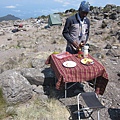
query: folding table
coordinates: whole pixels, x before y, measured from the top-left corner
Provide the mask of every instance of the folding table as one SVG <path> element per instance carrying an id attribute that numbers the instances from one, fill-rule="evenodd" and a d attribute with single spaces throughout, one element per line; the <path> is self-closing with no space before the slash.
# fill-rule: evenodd
<path id="1" fill-rule="evenodd" d="M 87 56 L 94 61 L 94 64 L 90 65 L 85 65 L 81 63 L 81 59 L 84 59 L 82 58 L 78 58 L 76 54 L 70 55 L 69 57 L 61 58 L 63 59 L 58 59 L 55 54 L 51 54 L 46 61 L 46 64 L 50 64 L 52 69 L 54 70 L 56 77 L 58 81 L 56 83 L 56 89 L 60 90 L 64 85 L 65 89 L 65 97 L 67 97 L 67 83 L 73 82 L 75 83 L 79 82 L 90 81 L 96 78 L 95 92 L 98 94 L 104 95 L 103 94 L 104 92 L 108 82 L 108 75 L 106 71 L 104 66 L 94 58 L 90 55 Z M 68 68 L 63 66 L 63 63 L 66 61 L 73 61 L 77 64 L 76 65 L 75 67 Z"/>

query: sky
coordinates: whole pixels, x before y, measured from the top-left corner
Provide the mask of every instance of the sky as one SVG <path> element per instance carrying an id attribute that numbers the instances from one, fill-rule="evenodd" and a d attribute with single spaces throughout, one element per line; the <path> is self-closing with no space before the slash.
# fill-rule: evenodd
<path id="1" fill-rule="evenodd" d="M 47 15 L 59 12 L 65 12 L 65 11 L 70 9 L 72 8 L 76 10 L 78 9 L 80 4 L 82 0 L 0 0 L 1 1 L 0 6 L 0 17 L 1 17 L 5 16 L 9 14 L 13 15 L 22 19 L 27 19 L 33 17 L 33 18 L 44 15 Z M 90 4 L 91 6 L 104 7 L 108 4 L 113 4 L 117 6 L 120 6 L 120 0 L 87 0 Z"/>

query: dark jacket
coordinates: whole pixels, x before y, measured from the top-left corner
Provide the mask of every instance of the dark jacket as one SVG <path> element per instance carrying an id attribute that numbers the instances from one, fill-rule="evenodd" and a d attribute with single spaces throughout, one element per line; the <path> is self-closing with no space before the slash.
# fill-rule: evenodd
<path id="1" fill-rule="evenodd" d="M 89 36 L 90 21 L 89 20 L 87 17 L 84 18 L 83 23 L 81 21 L 78 13 L 74 14 L 76 15 L 70 16 L 70 17 L 66 19 L 66 22 L 62 33 L 64 37 L 67 41 L 67 45 L 66 50 L 67 51 L 73 54 L 76 52 L 76 51 L 73 45 L 72 46 L 73 41 L 77 41 L 78 43 L 78 44 L 82 41 L 87 41 Z M 83 28 L 85 29 L 82 29 Z"/>

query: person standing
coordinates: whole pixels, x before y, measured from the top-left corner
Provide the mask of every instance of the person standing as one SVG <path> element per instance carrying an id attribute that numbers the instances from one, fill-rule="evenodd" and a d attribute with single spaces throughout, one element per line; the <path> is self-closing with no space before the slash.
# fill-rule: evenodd
<path id="1" fill-rule="evenodd" d="M 82 1 L 78 10 L 78 12 L 74 15 L 67 18 L 66 21 L 62 34 L 63 34 L 63 36 L 67 41 L 66 51 L 72 54 L 74 54 L 78 53 L 79 48 L 84 46 L 85 45 L 87 41 L 89 36 L 90 22 L 88 18 L 87 19 L 87 14 L 88 14 L 90 10 L 90 6 L 89 2 L 85 1 Z"/>

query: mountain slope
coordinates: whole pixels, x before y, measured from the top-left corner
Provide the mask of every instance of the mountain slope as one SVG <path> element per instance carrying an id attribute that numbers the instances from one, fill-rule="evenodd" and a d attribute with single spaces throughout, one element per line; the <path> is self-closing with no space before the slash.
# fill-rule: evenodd
<path id="1" fill-rule="evenodd" d="M 13 15 L 9 15 L 11 14 L 7 15 L 2 17 L 0 17 L 0 22 L 4 20 L 6 21 L 13 20 L 17 20 L 21 18 L 16 17 Z"/>

